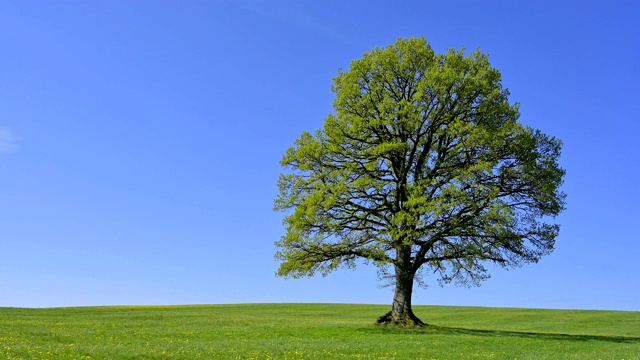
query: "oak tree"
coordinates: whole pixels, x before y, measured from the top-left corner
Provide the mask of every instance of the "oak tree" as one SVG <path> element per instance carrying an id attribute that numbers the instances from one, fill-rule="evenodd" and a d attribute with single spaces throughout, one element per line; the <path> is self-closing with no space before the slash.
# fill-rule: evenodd
<path id="1" fill-rule="evenodd" d="M 464 49 L 437 54 L 423 37 L 402 39 L 384 48 L 377 48 L 350 64 L 348 71 L 339 71 L 331 90 L 335 93 L 334 111 L 325 118 L 324 127 L 314 133 L 304 132 L 286 152 L 280 164 L 285 168 L 278 181 L 280 192 L 274 208 L 285 212 L 286 234 L 278 241 L 276 258 L 281 261 L 277 275 L 296 278 L 320 273 L 324 275 L 342 266 L 354 267 L 359 258 L 391 272 L 395 289 L 391 311 L 378 319 L 379 323 L 425 325 L 413 314 L 411 303 L 413 284 L 435 275 L 439 282 L 474 286 L 488 277 L 487 266 L 493 263 L 508 268 L 536 261 L 553 250 L 560 226 L 549 222 L 564 209 L 564 195 L 560 189 L 565 171 L 558 164 L 562 141 L 518 122 L 519 106 L 508 101 L 509 91 L 501 85 L 501 72 L 491 67 L 487 56 L 478 50 L 465 56 Z"/>

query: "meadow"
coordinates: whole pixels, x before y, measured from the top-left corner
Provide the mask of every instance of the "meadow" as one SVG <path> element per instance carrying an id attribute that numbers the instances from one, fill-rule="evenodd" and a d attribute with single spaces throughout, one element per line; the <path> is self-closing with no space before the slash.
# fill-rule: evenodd
<path id="1" fill-rule="evenodd" d="M 419 329 L 404 329 L 374 326 L 375 319 L 386 312 L 389 307 L 380 305 L 314 304 L 241 304 L 233 305 L 156 306 L 138 307 L 89 307 L 34 309 L 0 308 L 0 359 L 317 359 L 612 359 L 640 359 L 640 312 L 557 310 L 502 308 L 415 306 L 413 311 L 430 326 Z"/>

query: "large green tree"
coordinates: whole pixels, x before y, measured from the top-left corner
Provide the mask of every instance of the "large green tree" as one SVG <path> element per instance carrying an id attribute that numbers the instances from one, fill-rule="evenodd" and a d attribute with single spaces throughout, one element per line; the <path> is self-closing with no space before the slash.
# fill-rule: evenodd
<path id="1" fill-rule="evenodd" d="M 424 325 L 412 312 L 411 299 L 414 286 L 426 274 L 435 275 L 440 282 L 476 285 L 488 276 L 486 265 L 494 263 L 507 268 L 536 261 L 553 250 L 560 226 L 548 223 L 563 210 L 565 195 L 559 190 L 565 172 L 558 165 L 562 141 L 519 123 L 519 104 L 510 104 L 507 90 L 502 87 L 500 72 L 491 67 L 487 56 L 478 50 L 466 56 L 463 50 L 436 54 L 424 38 L 408 38 L 364 54 L 362 58 L 352 62 L 348 71 L 339 71 L 332 88 L 335 93 L 334 112 L 326 117 L 323 128 L 313 133 L 304 132 L 286 152 L 281 162 L 285 169 L 278 182 L 280 192 L 274 208 L 285 212 L 286 233 L 276 244 L 279 249 L 275 257 L 281 261 L 277 275 L 296 278 L 320 273 L 325 274 L 342 266 L 354 267 L 359 258 L 391 273 L 395 290 L 391 311 L 377 320 L 381 323 Z"/>

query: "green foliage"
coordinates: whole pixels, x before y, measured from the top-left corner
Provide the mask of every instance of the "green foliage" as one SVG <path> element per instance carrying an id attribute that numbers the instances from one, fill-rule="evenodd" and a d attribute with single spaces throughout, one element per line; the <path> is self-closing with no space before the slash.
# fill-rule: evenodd
<path id="1" fill-rule="evenodd" d="M 560 359 L 637 359 L 640 352 L 640 312 L 551 310 L 416 306 L 414 310 L 420 315 L 428 315 L 433 326 L 420 329 L 403 329 L 374 326 L 370 320 L 388 308 L 380 305 L 285 304 L 261 304 L 257 305 L 229 305 L 146 307 L 102 307 L 43 309 L 14 309 L 0 308 L 0 359 L 84 360 L 95 359 L 323 359 Z"/>
<path id="2" fill-rule="evenodd" d="M 490 262 L 510 267 L 536 261 L 553 250 L 560 226 L 546 222 L 563 211 L 565 195 L 559 190 L 564 174 L 558 163 L 561 141 L 519 123 L 518 105 L 509 103 L 507 90 L 502 87 L 500 73 L 489 65 L 488 56 L 478 50 L 466 56 L 464 49 L 436 54 L 424 38 L 401 39 L 386 48 L 377 48 L 352 63 L 348 71 L 340 71 L 332 88 L 335 93 L 334 112 L 326 117 L 323 128 L 313 133 L 304 132 L 286 152 L 280 164 L 286 169 L 278 181 L 280 191 L 274 209 L 287 212 L 284 221 L 286 233 L 278 243 L 279 275 L 294 277 L 310 276 L 317 272 L 325 274 L 342 266 L 353 267 L 358 258 L 385 268 L 389 266 L 413 276 L 424 266 L 441 281 L 473 286 L 488 276 L 485 264 Z"/>

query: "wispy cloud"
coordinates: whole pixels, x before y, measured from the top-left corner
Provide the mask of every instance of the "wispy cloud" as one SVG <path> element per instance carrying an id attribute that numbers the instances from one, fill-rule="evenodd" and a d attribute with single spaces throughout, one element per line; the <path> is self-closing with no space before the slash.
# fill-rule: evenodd
<path id="1" fill-rule="evenodd" d="M 341 40 L 345 40 L 343 36 L 321 18 L 312 14 L 301 2 L 292 1 L 286 4 L 280 3 L 279 7 L 272 2 L 265 2 L 245 3 L 237 4 L 239 8 L 266 18 L 296 27 L 314 32 L 320 35 L 327 36 Z"/>
<path id="2" fill-rule="evenodd" d="M 17 151 L 18 147 L 17 141 L 18 139 L 9 129 L 0 127 L 0 154 L 11 153 Z"/>

